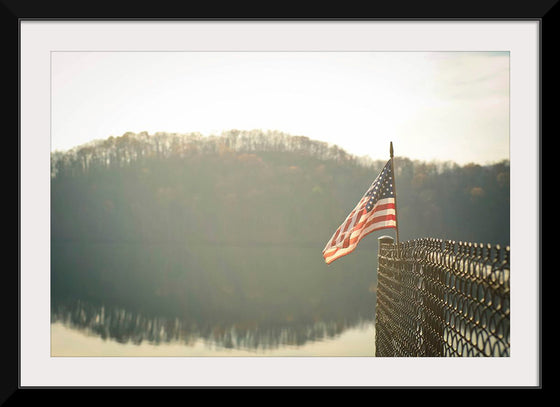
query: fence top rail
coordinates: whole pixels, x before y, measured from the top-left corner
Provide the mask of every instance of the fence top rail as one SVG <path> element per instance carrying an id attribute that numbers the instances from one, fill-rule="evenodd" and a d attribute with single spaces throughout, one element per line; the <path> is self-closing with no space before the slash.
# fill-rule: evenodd
<path id="1" fill-rule="evenodd" d="M 419 238 L 399 243 L 399 249 L 405 257 L 407 253 L 429 252 L 447 255 L 453 255 L 457 258 L 467 258 L 476 259 L 480 262 L 488 263 L 496 265 L 500 264 L 499 269 L 509 265 L 510 255 L 510 249 L 509 245 L 505 245 L 495 244 L 448 240 L 428 237 L 430 238 Z M 392 251 L 392 256 L 396 256 L 397 252 L 397 246 L 390 236 L 383 236 L 379 238 L 379 244 L 380 248 L 385 248 Z"/>

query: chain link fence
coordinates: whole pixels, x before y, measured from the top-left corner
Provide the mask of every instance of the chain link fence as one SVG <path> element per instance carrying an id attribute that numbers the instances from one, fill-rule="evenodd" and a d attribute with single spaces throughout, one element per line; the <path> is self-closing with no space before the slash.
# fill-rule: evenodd
<path id="1" fill-rule="evenodd" d="M 385 236 L 379 239 L 377 296 L 376 313 L 376 357 L 465 357 L 480 356 L 501 357 L 510 355 L 510 248 L 477 243 L 448 241 L 430 238 L 407 241 L 396 246 L 391 237 Z"/>

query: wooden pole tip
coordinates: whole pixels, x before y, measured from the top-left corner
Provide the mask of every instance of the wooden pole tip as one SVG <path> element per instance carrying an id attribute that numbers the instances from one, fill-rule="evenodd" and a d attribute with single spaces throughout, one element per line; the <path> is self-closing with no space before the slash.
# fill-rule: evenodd
<path id="1" fill-rule="evenodd" d="M 393 158 L 393 145 L 391 140 L 390 145 L 390 157 Z"/>

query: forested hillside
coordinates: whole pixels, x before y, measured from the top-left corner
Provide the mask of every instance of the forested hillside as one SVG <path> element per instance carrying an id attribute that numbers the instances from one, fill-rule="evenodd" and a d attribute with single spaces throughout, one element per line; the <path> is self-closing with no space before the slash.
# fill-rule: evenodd
<path id="1" fill-rule="evenodd" d="M 306 243 L 313 245 L 326 240 L 365 191 L 385 162 L 350 155 L 338 147 L 299 136 L 291 136 L 279 132 L 231 131 L 220 137 L 203 137 L 197 134 L 131 133 L 78 147 L 68 152 L 55 152 L 52 156 L 52 185 L 54 210 L 62 208 L 62 217 L 53 210 L 53 238 L 92 239 L 194 240 L 199 241 L 285 244 Z M 504 161 L 487 167 L 474 164 L 463 166 L 448 162 L 430 164 L 396 156 L 395 162 L 400 230 L 403 239 L 432 236 L 448 239 L 509 243 L 509 163 Z"/>
<path id="2" fill-rule="evenodd" d="M 133 307 L 147 313 L 187 316 L 196 320 L 291 321 L 314 321 L 373 317 L 377 236 L 394 233 L 390 230 L 374 233 L 361 243 L 356 252 L 327 266 L 323 261 L 321 252 L 327 241 L 361 197 L 385 163 L 351 155 L 337 146 L 279 132 L 243 131 L 234 130 L 215 137 L 203 137 L 196 134 L 132 133 L 93 142 L 66 152 L 53 152 L 52 157 L 51 190 L 52 236 L 52 298 L 74 298 Z M 509 244 L 509 162 L 501 162 L 486 166 L 420 162 L 397 156 L 395 161 L 400 240 L 428 237 L 488 243 Z"/>

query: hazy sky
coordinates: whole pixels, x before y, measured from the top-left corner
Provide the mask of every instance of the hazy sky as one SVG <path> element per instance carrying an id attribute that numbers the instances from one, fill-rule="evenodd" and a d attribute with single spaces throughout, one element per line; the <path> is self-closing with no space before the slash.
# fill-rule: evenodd
<path id="1" fill-rule="evenodd" d="M 272 129 L 336 144 L 353 154 L 380 159 L 388 158 L 389 142 L 393 142 L 396 155 L 423 160 L 487 163 L 509 158 L 509 54 L 482 52 L 52 52 L 52 150 L 64 150 L 91 140 L 123 135 L 126 131 L 155 133 L 159 131 L 185 133 L 219 134 L 225 130 Z"/>

